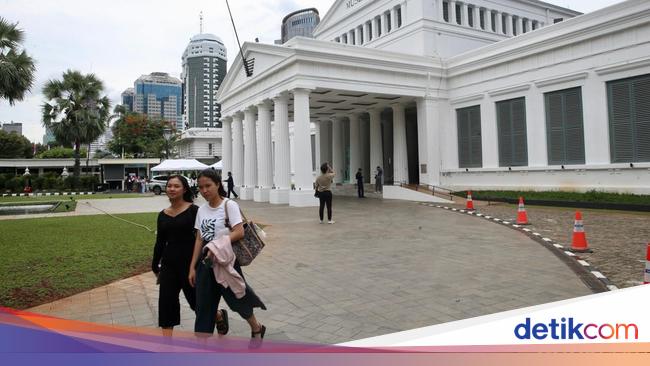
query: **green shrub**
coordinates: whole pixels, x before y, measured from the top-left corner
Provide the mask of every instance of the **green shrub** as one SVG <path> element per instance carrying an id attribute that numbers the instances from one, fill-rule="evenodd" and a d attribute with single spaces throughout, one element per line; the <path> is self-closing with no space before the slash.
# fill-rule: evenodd
<path id="1" fill-rule="evenodd" d="M 23 177 L 14 177 L 6 181 L 4 187 L 8 190 L 12 191 L 14 193 L 19 193 L 23 191 L 24 187 L 24 181 Z"/>
<path id="2" fill-rule="evenodd" d="M 36 156 L 37 158 L 46 159 L 51 159 L 74 158 L 74 149 L 70 148 L 60 147 L 56 147 L 41 153 Z M 87 149 L 81 147 L 80 152 L 80 157 L 84 159 L 87 155 Z"/>
<path id="3" fill-rule="evenodd" d="M 42 190 L 43 188 L 44 182 L 46 178 L 43 176 L 38 176 L 33 178 L 32 179 L 32 186 L 33 190 Z"/>

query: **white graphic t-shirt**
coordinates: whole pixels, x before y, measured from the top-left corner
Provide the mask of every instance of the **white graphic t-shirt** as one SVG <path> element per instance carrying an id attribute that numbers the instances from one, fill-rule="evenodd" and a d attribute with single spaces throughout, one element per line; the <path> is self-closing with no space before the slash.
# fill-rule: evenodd
<path id="1" fill-rule="evenodd" d="M 224 199 L 220 205 L 216 208 L 211 207 L 207 202 L 199 208 L 196 216 L 195 227 L 199 232 L 204 242 L 208 242 L 223 235 L 228 234 L 229 230 L 225 225 L 225 213 L 224 209 L 227 203 L 230 226 L 233 227 L 242 222 L 242 218 L 240 212 L 238 204 L 234 201 Z"/>

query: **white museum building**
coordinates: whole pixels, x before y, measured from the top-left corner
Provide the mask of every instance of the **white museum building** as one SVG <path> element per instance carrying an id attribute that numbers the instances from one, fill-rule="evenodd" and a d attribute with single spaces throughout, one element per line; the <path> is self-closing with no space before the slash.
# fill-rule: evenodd
<path id="1" fill-rule="evenodd" d="M 314 31 L 314 39 L 297 37 L 282 45 L 245 43 L 242 51 L 247 60 L 254 59 L 253 75 L 247 78 L 240 59 L 235 60 L 218 93 L 223 119 L 223 172 L 231 171 L 243 199 L 303 206 L 316 205 L 312 184 L 321 162 L 331 162 L 337 173 L 336 183 L 353 181 L 354 173 L 361 167 L 368 182 L 373 183 L 375 166 L 384 168 L 386 185 L 415 184 L 453 189 L 600 190 L 650 194 L 650 1 L 629 0 L 585 15 L 537 0 L 337 0 Z"/>

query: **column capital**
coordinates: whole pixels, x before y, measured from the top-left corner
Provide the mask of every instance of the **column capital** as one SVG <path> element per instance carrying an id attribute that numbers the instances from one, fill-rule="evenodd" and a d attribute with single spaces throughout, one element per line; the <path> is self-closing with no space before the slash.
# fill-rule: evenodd
<path id="1" fill-rule="evenodd" d="M 314 89 L 315 88 L 301 87 L 297 87 L 292 89 L 291 88 L 290 92 L 295 95 L 298 94 L 309 95 Z"/>
<path id="2" fill-rule="evenodd" d="M 252 112 L 255 113 L 257 108 L 256 105 L 251 105 L 247 106 L 244 110 L 244 113 L 248 112 Z"/>
<path id="3" fill-rule="evenodd" d="M 389 106 L 395 111 L 403 111 L 405 108 L 405 106 L 401 103 L 393 103 Z"/>
<path id="4" fill-rule="evenodd" d="M 270 108 L 272 104 L 272 100 L 268 99 L 264 99 L 256 103 L 256 106 L 259 110 L 260 106 L 262 108 Z"/>
<path id="5" fill-rule="evenodd" d="M 222 122 L 224 123 L 228 123 L 232 122 L 233 118 L 232 116 L 226 116 L 222 117 Z"/>
<path id="6" fill-rule="evenodd" d="M 288 101 L 290 98 L 289 92 L 287 91 L 283 91 L 273 96 L 272 95 L 271 100 L 274 102 L 283 101 L 288 102 Z"/>
<path id="7" fill-rule="evenodd" d="M 242 122 L 240 121 L 244 118 L 244 114 L 243 111 L 238 111 L 234 113 L 233 112 L 232 118 L 234 122 L 236 120 Z"/>

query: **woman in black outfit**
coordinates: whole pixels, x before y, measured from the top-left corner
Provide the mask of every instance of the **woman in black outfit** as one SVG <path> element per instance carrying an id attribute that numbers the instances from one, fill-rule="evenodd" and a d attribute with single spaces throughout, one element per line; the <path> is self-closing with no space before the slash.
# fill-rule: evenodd
<path id="1" fill-rule="evenodd" d="M 157 223 L 157 234 L 152 263 L 152 270 L 158 277 L 160 285 L 159 300 L 159 326 L 163 328 L 163 335 L 172 336 L 173 327 L 180 324 L 180 311 L 179 292 L 182 290 L 191 308 L 195 311 L 196 299 L 196 294 L 188 279 L 189 269 L 192 258 L 195 236 L 194 225 L 198 209 L 193 203 L 193 193 L 186 179 L 179 175 L 173 175 L 168 180 L 166 192 L 171 204 L 170 206 L 159 213 Z M 225 310 L 217 311 L 217 330 L 224 335 L 228 331 L 227 316 Z"/>

